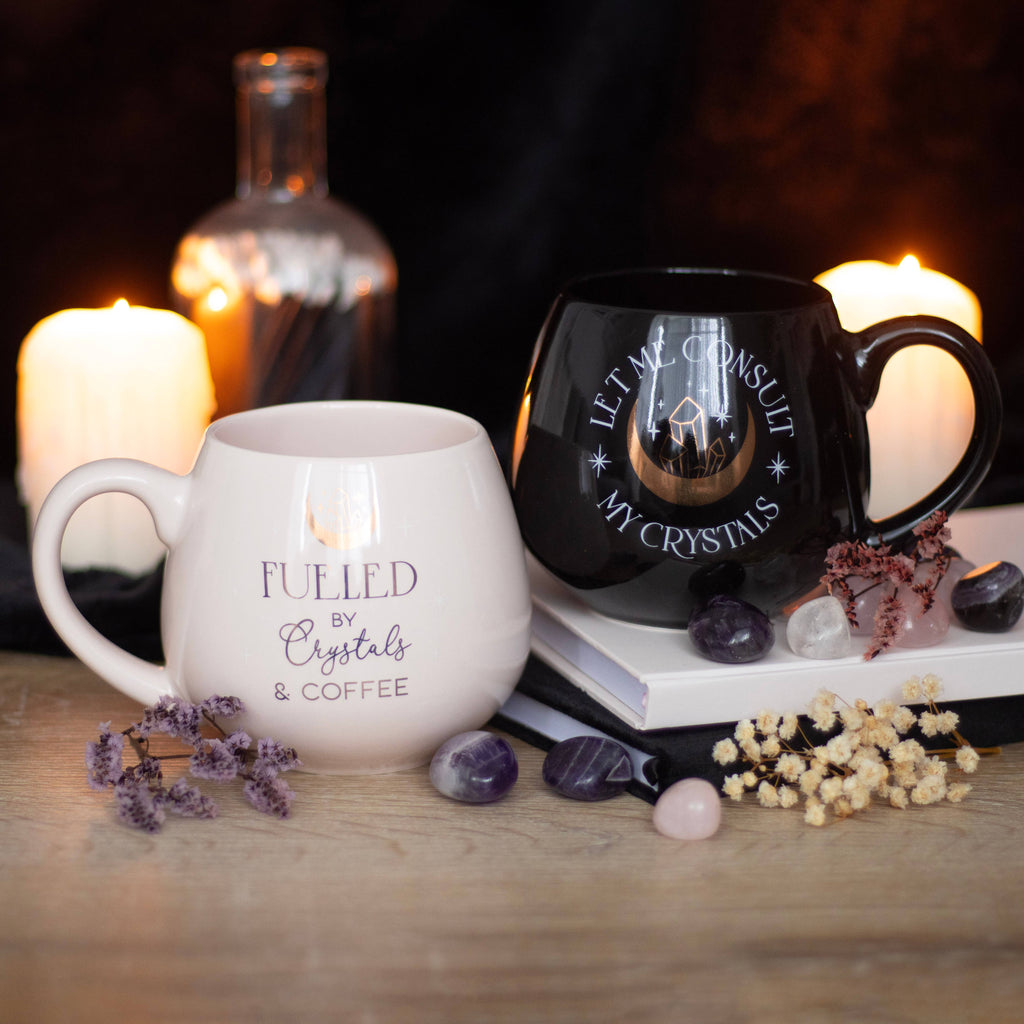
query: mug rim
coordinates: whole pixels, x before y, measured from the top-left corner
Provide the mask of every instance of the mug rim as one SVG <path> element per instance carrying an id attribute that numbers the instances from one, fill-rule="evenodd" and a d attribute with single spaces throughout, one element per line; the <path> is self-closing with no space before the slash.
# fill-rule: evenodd
<path id="1" fill-rule="evenodd" d="M 456 410 L 423 404 L 383 400 L 343 400 L 286 403 L 243 410 L 213 421 L 204 434 L 203 447 L 211 441 L 230 449 L 268 458 L 337 461 L 387 460 L 447 453 L 474 443 L 487 432 L 477 420 Z M 346 441 L 341 452 L 323 450 L 324 440 L 299 443 L 293 441 L 296 422 L 305 421 L 304 435 L 310 435 L 310 417 L 332 417 L 337 432 L 337 417 L 366 419 L 367 414 L 379 416 L 384 413 L 390 414 L 393 428 L 397 416 L 410 432 L 404 435 L 415 442 L 407 445 L 382 436 L 379 429 L 361 428 L 351 442 Z M 243 435 L 243 431 L 256 431 L 260 442 Z M 439 431 L 428 435 L 425 428 L 431 424 Z"/>
<path id="2" fill-rule="evenodd" d="M 721 267 L 636 266 L 611 270 L 586 273 L 572 278 L 560 289 L 559 298 L 565 302 L 578 302 L 590 306 L 652 314 L 683 316 L 692 315 L 742 316 L 775 315 L 832 303 L 832 294 L 816 282 L 773 272 Z M 581 294 L 582 287 L 603 282 L 620 282 L 630 277 L 641 283 L 645 278 L 660 285 L 673 277 L 694 279 L 699 275 L 718 282 L 728 279 L 783 285 L 789 288 L 798 288 L 806 294 L 806 301 L 782 302 L 777 304 L 751 303 L 742 308 L 729 308 L 723 303 L 691 303 L 689 309 L 681 302 L 676 304 L 638 301 L 631 302 L 608 300 Z"/>

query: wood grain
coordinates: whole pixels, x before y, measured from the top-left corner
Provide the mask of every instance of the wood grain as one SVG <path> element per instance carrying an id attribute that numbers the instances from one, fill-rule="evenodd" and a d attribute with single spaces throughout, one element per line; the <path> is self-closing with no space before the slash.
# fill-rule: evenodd
<path id="1" fill-rule="evenodd" d="M 628 796 L 597 805 L 577 804 L 547 790 L 540 779 L 541 753 L 516 741 L 521 780 L 498 805 L 464 806 L 436 795 L 423 769 L 370 777 L 289 776 L 298 795 L 293 817 L 284 823 L 255 813 L 234 786 L 209 786 L 222 811 L 218 821 L 169 820 L 161 834 L 147 837 L 117 824 L 110 795 L 90 791 L 85 780 L 83 749 L 101 721 L 129 724 L 139 709 L 75 661 L 3 652 L 0 670 L 0 1018 L 4 1023 L 128 1019 L 151 1021 L 562 1022 L 959 1022 L 1024 1020 L 1024 744 L 984 760 L 966 803 L 898 811 L 880 806 L 822 830 L 804 825 L 800 813 L 726 802 L 720 833 L 704 843 L 679 843 L 653 832 L 649 805 Z"/>

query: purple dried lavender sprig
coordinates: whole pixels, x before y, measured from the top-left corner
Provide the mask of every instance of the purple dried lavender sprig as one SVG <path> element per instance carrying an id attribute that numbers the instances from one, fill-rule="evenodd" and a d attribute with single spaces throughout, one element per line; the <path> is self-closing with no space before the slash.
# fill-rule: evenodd
<path id="1" fill-rule="evenodd" d="M 195 786 L 190 786 L 185 778 L 181 776 L 164 794 L 164 805 L 168 810 L 185 817 L 213 818 L 218 816 L 218 809 L 214 801 L 209 797 L 205 795 Z"/>
<path id="2" fill-rule="evenodd" d="M 222 742 L 233 751 L 241 763 L 244 763 L 245 756 L 252 744 L 252 738 L 243 730 L 239 729 L 226 736 Z"/>
<path id="3" fill-rule="evenodd" d="M 291 804 L 295 795 L 285 781 L 276 775 L 268 772 L 247 779 L 243 787 L 244 794 L 255 809 L 282 819 L 290 818 Z"/>
<path id="4" fill-rule="evenodd" d="M 257 756 L 250 762 L 252 738 L 242 729 L 228 735 L 213 716 L 233 717 L 245 710 L 240 698 L 214 696 L 196 705 L 175 697 L 165 696 L 143 711 L 142 719 L 119 734 L 111 733 L 108 722 L 102 725 L 99 741 L 87 745 L 86 758 L 90 784 L 98 789 L 114 785 L 119 820 L 126 824 L 149 832 L 158 832 L 169 810 L 185 816 L 216 817 L 216 803 L 181 778 L 169 789 L 164 788 L 161 760 L 148 754 L 148 736 L 154 731 L 177 737 L 194 748 L 190 763 L 193 775 L 224 781 L 240 774 L 246 780 L 243 791 L 255 809 L 283 818 L 289 817 L 294 793 L 277 774 L 302 765 L 294 750 L 266 737 L 258 741 Z M 121 767 L 124 741 L 130 742 L 140 762 L 128 770 Z M 224 739 L 203 739 L 200 730 L 204 718 L 219 730 Z"/>
<path id="5" fill-rule="evenodd" d="M 261 737 L 257 743 L 257 757 L 253 764 L 253 769 L 260 772 L 270 771 L 274 774 L 300 767 L 302 763 L 298 758 L 294 748 L 290 748 L 269 737 Z"/>
<path id="6" fill-rule="evenodd" d="M 123 771 L 123 748 L 125 739 L 123 734 L 111 732 L 109 721 L 99 725 L 100 733 L 98 741 L 91 741 L 86 744 L 86 762 L 88 785 L 95 790 L 102 790 L 117 783 Z"/>
<path id="7" fill-rule="evenodd" d="M 133 778 L 138 781 L 147 783 L 152 786 L 161 787 L 163 776 L 161 759 L 147 755 L 141 758 L 139 763 L 124 770 L 122 778 Z"/>
<path id="8" fill-rule="evenodd" d="M 202 741 L 200 729 L 203 717 L 198 706 L 177 697 L 164 695 L 152 706 L 144 709 L 142 719 L 133 726 L 140 737 L 146 738 L 153 732 L 161 732 L 197 747 Z"/>
<path id="9" fill-rule="evenodd" d="M 240 760 L 235 751 L 223 741 L 218 739 L 210 739 L 195 750 L 189 761 L 189 771 L 194 777 L 218 781 L 229 781 L 237 775 L 241 766 Z"/>
<path id="10" fill-rule="evenodd" d="M 199 703 L 198 708 L 209 715 L 221 718 L 233 718 L 244 712 L 245 704 L 240 698 L 228 696 L 213 695 Z"/>
<path id="11" fill-rule="evenodd" d="M 153 791 L 146 781 L 126 772 L 114 787 L 118 819 L 125 824 L 150 833 L 158 832 L 166 816 L 161 791 Z"/>

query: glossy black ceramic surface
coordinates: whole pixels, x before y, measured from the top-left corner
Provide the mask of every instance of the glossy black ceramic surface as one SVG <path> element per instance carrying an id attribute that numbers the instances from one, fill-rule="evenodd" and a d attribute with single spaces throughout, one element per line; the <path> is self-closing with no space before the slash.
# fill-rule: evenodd
<path id="1" fill-rule="evenodd" d="M 829 292 L 814 284 L 771 275 L 719 270 L 640 270 L 595 276 L 572 283 L 558 297 L 542 329 L 521 407 L 511 470 L 514 499 L 524 539 L 535 556 L 598 611 L 625 620 L 674 627 L 685 625 L 693 608 L 712 593 L 733 593 L 772 614 L 817 583 L 828 546 L 845 537 L 896 541 L 931 512 L 960 506 L 984 477 L 998 441 L 1002 409 L 996 377 L 980 345 L 958 326 L 932 317 L 904 317 L 854 333 L 842 330 Z M 946 481 L 910 508 L 876 523 L 866 517 L 869 457 L 865 412 L 875 397 L 884 363 L 901 347 L 925 342 L 955 356 L 968 374 L 978 411 L 969 449 Z"/>

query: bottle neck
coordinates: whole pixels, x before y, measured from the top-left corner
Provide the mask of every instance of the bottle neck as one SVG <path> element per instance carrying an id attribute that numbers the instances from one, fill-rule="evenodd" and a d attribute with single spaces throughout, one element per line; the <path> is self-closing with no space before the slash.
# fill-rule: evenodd
<path id="1" fill-rule="evenodd" d="M 302 48 L 290 48 L 271 53 L 247 52 L 236 57 L 234 65 L 237 94 L 237 175 L 236 194 L 239 199 L 261 198 L 271 201 L 285 201 L 304 196 L 327 196 L 325 83 L 327 74 L 326 56 L 320 51 Z"/>

